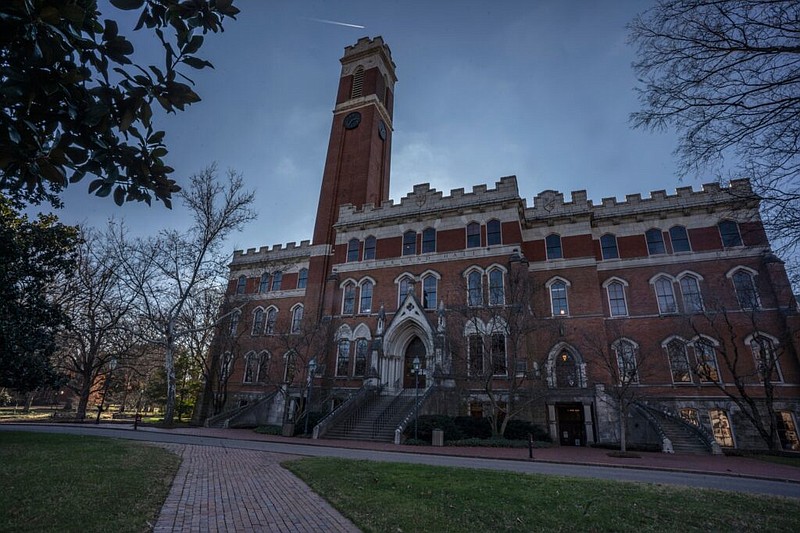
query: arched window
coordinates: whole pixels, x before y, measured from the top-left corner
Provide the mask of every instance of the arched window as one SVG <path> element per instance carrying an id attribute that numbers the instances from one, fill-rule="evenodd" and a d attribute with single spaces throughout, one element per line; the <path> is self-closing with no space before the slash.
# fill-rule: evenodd
<path id="1" fill-rule="evenodd" d="M 719 374 L 714 345 L 708 339 L 700 338 L 693 343 L 694 350 L 698 365 L 696 371 L 698 377 L 701 382 L 715 382 L 719 381 Z"/>
<path id="2" fill-rule="evenodd" d="M 302 322 L 304 311 L 303 305 L 296 305 L 292 311 L 291 333 L 295 334 L 300 333 L 302 326 Z"/>
<path id="3" fill-rule="evenodd" d="M 627 340 L 621 340 L 616 342 L 613 346 L 616 356 L 619 373 L 619 380 L 621 384 L 638 383 L 639 379 L 637 365 L 637 347 L 631 342 Z"/>
<path id="4" fill-rule="evenodd" d="M 736 222 L 728 220 L 724 220 L 718 223 L 718 227 L 724 249 L 725 248 L 741 246 L 742 242 L 741 236 L 738 225 Z"/>
<path id="5" fill-rule="evenodd" d="M 269 287 L 270 276 L 268 272 L 263 272 L 260 278 L 259 287 L 259 293 L 265 293 L 268 291 Z"/>
<path id="6" fill-rule="evenodd" d="M 368 340 L 363 338 L 358 338 L 355 343 L 356 348 L 355 353 L 354 370 L 353 375 L 357 377 L 363 376 L 366 374 L 368 350 Z"/>
<path id="7" fill-rule="evenodd" d="M 297 354 L 293 351 L 288 351 L 284 356 L 285 361 L 284 376 L 284 380 L 287 384 L 291 384 L 293 382 L 296 372 Z"/>
<path id="8" fill-rule="evenodd" d="M 505 335 L 502 333 L 491 333 L 491 350 L 492 372 L 494 376 L 503 376 L 507 375 L 507 362 L 506 339 Z"/>
<path id="9" fill-rule="evenodd" d="M 480 247 L 480 225 L 476 222 L 472 222 L 467 225 L 467 248 L 471 248 Z"/>
<path id="10" fill-rule="evenodd" d="M 270 335 L 274 334 L 275 330 L 277 315 L 277 309 L 273 307 L 268 310 L 267 313 L 266 328 L 265 332 Z"/>
<path id="11" fill-rule="evenodd" d="M 406 275 L 399 280 L 398 285 L 398 306 L 402 305 L 406 298 L 413 288 L 413 280 L 410 276 Z"/>
<path id="12" fill-rule="evenodd" d="M 416 254 L 416 236 L 417 238 L 416 231 L 410 230 L 403 233 L 403 245 L 402 254 L 403 256 L 414 255 Z"/>
<path id="13" fill-rule="evenodd" d="M 258 358 L 254 352 L 248 352 L 245 356 L 245 367 L 243 379 L 243 383 L 250 383 L 255 382 L 258 374 Z"/>
<path id="14" fill-rule="evenodd" d="M 612 234 L 606 234 L 601 237 L 600 241 L 601 245 L 602 257 L 604 260 L 613 259 L 619 258 L 616 236 Z"/>
<path id="15" fill-rule="evenodd" d="M 271 289 L 272 291 L 276 291 L 281 290 L 282 278 L 282 272 L 280 271 L 276 271 L 273 275 L 272 281 L 272 285 Z"/>
<path id="16" fill-rule="evenodd" d="M 235 336 L 237 333 L 239 321 L 241 316 L 241 312 L 237 310 L 231 313 L 229 321 L 229 332 L 231 336 Z"/>
<path id="17" fill-rule="evenodd" d="M 666 344 L 666 348 L 672 376 L 673 383 L 691 383 L 692 379 L 690 369 L 686 347 L 686 343 L 678 339 L 673 339 Z"/>
<path id="18" fill-rule="evenodd" d="M 654 285 L 660 314 L 669 314 L 678 312 L 674 294 L 673 284 L 671 279 L 662 276 L 655 280 Z"/>
<path id="19" fill-rule="evenodd" d="M 727 412 L 721 409 L 710 409 L 709 413 L 712 429 L 715 439 L 720 446 L 725 447 L 734 447 L 735 445 L 730 421 Z"/>
<path id="20" fill-rule="evenodd" d="M 553 316 L 566 316 L 569 314 L 567 294 L 567 283 L 562 280 L 557 280 L 550 284 L 549 289 L 551 300 L 551 308 Z"/>
<path id="21" fill-rule="evenodd" d="M 361 283 L 360 289 L 360 293 L 359 312 L 363 314 L 367 314 L 371 312 L 371 308 L 373 293 L 373 284 L 371 280 L 366 280 Z"/>
<path id="22" fill-rule="evenodd" d="M 351 282 L 347 282 L 344 286 L 343 291 L 343 298 L 342 315 L 350 315 L 354 314 L 355 304 L 355 296 L 356 288 L 355 283 Z"/>
<path id="23" fill-rule="evenodd" d="M 429 275 L 423 278 L 423 307 L 426 309 L 436 309 L 437 303 L 437 289 L 438 279 L 433 275 Z"/>
<path id="24" fill-rule="evenodd" d="M 346 262 L 354 262 L 358 261 L 359 256 L 359 252 L 360 242 L 357 238 L 351 238 L 348 242 Z"/>
<path id="25" fill-rule="evenodd" d="M 690 243 L 687 231 L 684 226 L 677 225 L 672 227 L 669 231 L 673 252 L 686 252 L 691 251 Z"/>
<path id="26" fill-rule="evenodd" d="M 501 224 L 499 220 L 494 219 L 487 222 L 487 245 L 489 246 L 502 244 Z"/>
<path id="27" fill-rule="evenodd" d="M 645 233 L 648 251 L 649 255 L 657 255 L 666 253 L 666 251 L 663 239 L 663 235 L 660 229 L 652 228 Z"/>
<path id="28" fill-rule="evenodd" d="M 685 313 L 698 313 L 703 311 L 703 303 L 698 280 L 694 275 L 685 275 L 680 278 L 680 284 Z"/>
<path id="29" fill-rule="evenodd" d="M 262 351 L 258 357 L 258 371 L 256 377 L 256 382 L 263 383 L 267 381 L 269 374 L 270 353 L 266 351 Z"/>
<path id="30" fill-rule="evenodd" d="M 468 343 L 469 373 L 472 376 L 481 376 L 484 371 L 484 351 L 483 336 L 474 332 L 473 334 L 468 335 Z"/>
<path id="31" fill-rule="evenodd" d="M 680 417 L 685 421 L 697 427 L 701 426 L 700 425 L 697 409 L 693 408 L 680 408 L 679 413 Z"/>
<path id="32" fill-rule="evenodd" d="M 740 269 L 731 276 L 739 304 L 742 310 L 747 310 L 757 309 L 760 307 L 758 295 L 753 275 L 748 270 Z"/>
<path id="33" fill-rule="evenodd" d="M 263 308 L 257 308 L 253 313 L 253 324 L 251 334 L 254 335 L 260 335 L 263 333 L 265 324 L 265 314 Z"/>
<path id="34" fill-rule="evenodd" d="M 345 377 L 348 375 L 350 352 L 350 340 L 346 339 L 341 339 L 338 344 L 338 348 L 336 368 L 336 377 Z"/>
<path id="35" fill-rule="evenodd" d="M 362 96 L 364 76 L 365 74 L 364 67 L 359 65 L 354 72 L 353 77 L 353 82 L 351 90 L 351 98 L 356 98 Z"/>
<path id="36" fill-rule="evenodd" d="M 776 343 L 768 337 L 762 334 L 758 334 L 747 339 L 753 354 L 760 379 L 765 382 L 768 377 L 770 382 L 778 382 L 782 381 L 780 371 L 778 364 L 778 354 L 776 350 Z"/>
<path id="37" fill-rule="evenodd" d="M 436 251 L 436 232 L 435 228 L 427 228 L 423 231 L 422 238 L 422 253 L 432 253 Z"/>
<path id="38" fill-rule="evenodd" d="M 579 370 L 574 356 L 565 347 L 558 355 L 555 362 L 556 376 L 556 387 L 563 388 L 571 388 L 578 387 L 580 382 L 579 375 Z"/>
<path id="39" fill-rule="evenodd" d="M 610 314 L 612 317 L 623 316 L 627 316 L 628 312 L 626 302 L 624 286 L 622 282 L 618 281 L 613 281 L 606 286 L 608 297 Z"/>
<path id="40" fill-rule="evenodd" d="M 498 268 L 496 268 L 489 271 L 489 305 L 497 306 L 504 305 L 505 301 L 504 296 L 504 272 Z"/>
<path id="41" fill-rule="evenodd" d="M 370 236 L 365 239 L 364 244 L 363 260 L 371 260 L 375 259 L 376 255 L 376 239 L 374 236 Z"/>
<path id="42" fill-rule="evenodd" d="M 552 234 L 547 236 L 545 240 L 546 248 L 546 255 L 547 259 L 557 259 L 563 257 L 562 252 L 561 237 L 556 234 Z"/>
<path id="43" fill-rule="evenodd" d="M 236 289 L 236 294 L 244 294 L 245 292 L 247 279 L 246 276 L 242 275 L 238 277 Z"/>
<path id="44" fill-rule="evenodd" d="M 304 268 L 300 268 L 298 275 L 297 288 L 302 289 L 306 288 L 307 284 L 308 274 L 308 269 Z"/>
<path id="45" fill-rule="evenodd" d="M 482 274 L 478 271 L 471 271 L 468 276 L 468 302 L 469 306 L 475 307 L 483 305 L 482 292 Z"/>

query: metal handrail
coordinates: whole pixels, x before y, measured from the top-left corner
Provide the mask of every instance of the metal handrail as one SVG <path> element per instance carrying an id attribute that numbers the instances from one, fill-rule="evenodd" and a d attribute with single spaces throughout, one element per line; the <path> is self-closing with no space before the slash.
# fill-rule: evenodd
<path id="1" fill-rule="evenodd" d="M 680 424 L 694 433 L 710 450 L 713 455 L 721 455 L 722 451 L 714 436 L 706 431 L 702 428 L 690 423 L 683 418 L 665 408 L 658 409 L 644 403 L 636 402 L 637 405 L 648 411 L 654 412 L 668 419 Z"/>
<path id="2" fill-rule="evenodd" d="M 376 390 L 374 386 L 365 385 L 352 394 L 340 405 L 324 417 L 314 426 L 312 438 L 317 440 L 322 435 L 338 420 L 342 417 L 348 415 L 354 410 L 360 407 L 363 403 L 367 394 Z"/>
<path id="3" fill-rule="evenodd" d="M 403 391 L 401 390 L 395 396 L 388 406 L 383 410 L 373 423 L 372 432 L 372 437 L 375 438 L 380 430 L 386 423 L 387 416 L 388 417 L 396 415 L 398 406 L 403 395 Z"/>
<path id="4" fill-rule="evenodd" d="M 223 412 L 208 418 L 206 420 L 204 424 L 205 427 L 212 427 L 220 420 L 224 420 L 222 428 L 228 428 L 230 421 L 241 414 L 265 402 L 273 399 L 278 393 L 278 391 L 274 391 L 268 395 L 259 399 L 253 403 L 247 404 L 228 411 Z"/>
<path id="5" fill-rule="evenodd" d="M 438 387 L 434 385 L 427 389 L 424 393 L 415 403 L 413 409 L 409 410 L 409 412 L 397 427 L 395 430 L 394 444 L 400 444 L 401 438 L 403 433 L 414 416 L 414 414 L 419 412 L 420 406 L 424 404 L 427 400 Z"/>

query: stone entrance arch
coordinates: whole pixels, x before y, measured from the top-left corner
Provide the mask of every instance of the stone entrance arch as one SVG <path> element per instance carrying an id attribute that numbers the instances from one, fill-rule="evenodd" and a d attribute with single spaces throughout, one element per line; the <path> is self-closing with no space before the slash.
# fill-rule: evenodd
<path id="1" fill-rule="evenodd" d="M 422 372 L 419 379 L 419 388 L 426 388 L 429 382 L 428 378 L 434 366 L 434 330 L 413 295 L 409 295 L 388 326 L 384 336 L 383 357 L 380 367 L 381 383 L 394 390 L 401 389 L 407 386 L 414 386 L 414 376 L 410 373 L 411 381 L 407 381 L 408 370 L 415 356 L 420 358 Z"/>

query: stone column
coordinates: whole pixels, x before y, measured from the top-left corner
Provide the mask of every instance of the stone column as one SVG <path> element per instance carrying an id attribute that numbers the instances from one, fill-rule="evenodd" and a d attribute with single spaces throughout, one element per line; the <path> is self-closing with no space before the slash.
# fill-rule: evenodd
<path id="1" fill-rule="evenodd" d="M 558 430 L 556 416 L 555 405 L 551 404 L 547 404 L 548 419 L 550 436 L 553 443 L 560 443 L 560 438 L 558 434 Z"/>
<path id="2" fill-rule="evenodd" d="M 587 445 L 595 443 L 594 436 L 593 425 L 591 403 L 583 403 L 583 412 L 585 428 L 586 441 Z"/>

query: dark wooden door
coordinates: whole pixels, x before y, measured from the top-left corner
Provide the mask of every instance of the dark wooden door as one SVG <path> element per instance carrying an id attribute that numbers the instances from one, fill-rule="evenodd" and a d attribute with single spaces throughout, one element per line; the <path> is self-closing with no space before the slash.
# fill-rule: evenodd
<path id="1" fill-rule="evenodd" d="M 404 380 L 403 384 L 404 388 L 415 388 L 415 375 L 413 371 L 413 361 L 417 356 L 420 361 L 420 370 L 424 367 L 426 355 L 424 343 L 416 336 L 409 344 L 406 350 L 404 362 Z M 420 376 L 419 386 L 424 387 L 424 377 Z"/>
<path id="2" fill-rule="evenodd" d="M 557 406 L 559 436 L 560 444 L 564 446 L 581 446 L 585 445 L 583 410 L 582 404 L 562 404 Z"/>

